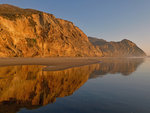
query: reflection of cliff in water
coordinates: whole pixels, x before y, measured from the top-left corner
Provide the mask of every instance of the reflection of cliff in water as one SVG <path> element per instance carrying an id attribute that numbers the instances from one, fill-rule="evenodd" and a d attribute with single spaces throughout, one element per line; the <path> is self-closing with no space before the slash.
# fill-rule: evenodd
<path id="1" fill-rule="evenodd" d="M 102 76 L 108 73 L 114 74 L 115 73 L 120 73 L 124 75 L 128 75 L 135 71 L 140 64 L 145 60 L 141 59 L 116 59 L 118 60 L 106 59 L 108 60 L 104 60 L 99 64 L 95 64 L 84 66 L 72 68 L 61 71 L 42 71 L 42 69 L 46 66 L 34 65 L 12 66 L 4 67 L 0 67 L 0 113 L 16 113 L 20 108 L 24 108 L 32 109 L 51 103 L 55 102 L 57 97 L 61 97 L 68 96 L 72 94 L 86 82 L 89 78 L 93 78 L 97 77 Z"/>
<path id="2" fill-rule="evenodd" d="M 139 66 L 144 62 L 144 59 L 142 58 L 104 58 L 106 59 L 102 59 L 102 61 L 99 65 L 99 69 L 94 71 L 90 76 L 90 78 L 94 78 L 105 75 L 111 73 L 109 74 L 114 74 L 119 73 L 125 76 L 132 74 L 138 67 Z"/>
<path id="3" fill-rule="evenodd" d="M 33 66 L 26 65 L 22 66 L 16 66 L 0 67 L 0 103 L 1 101 L 0 108 L 0 113 L 16 113 L 20 108 L 25 107 L 29 109 L 40 106 L 45 105 L 49 103 L 51 103 L 55 101 L 57 97 L 62 97 L 70 95 L 76 90 L 82 86 L 88 79 L 90 75 L 97 66 L 98 65 L 86 66 L 71 68 L 66 70 L 60 71 L 42 71 L 43 66 L 39 66 L 35 65 Z"/>

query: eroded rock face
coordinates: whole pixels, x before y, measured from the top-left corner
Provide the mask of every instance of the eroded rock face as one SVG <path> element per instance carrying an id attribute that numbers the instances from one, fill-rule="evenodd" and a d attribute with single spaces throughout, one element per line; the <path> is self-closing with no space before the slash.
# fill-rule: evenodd
<path id="1" fill-rule="evenodd" d="M 42 12 L 30 9 L 22 9 L 14 6 L 3 4 L 5 5 L 0 5 L 0 57 L 35 57 L 35 56 L 39 57 L 44 56 L 42 57 L 51 56 L 102 56 L 102 54 L 99 48 L 95 48 L 89 41 L 87 36 L 77 27 L 71 22 L 61 19 L 56 18 L 51 14 L 49 14 Z"/>
<path id="2" fill-rule="evenodd" d="M 136 45 L 136 44 L 129 40 L 125 39 L 119 42 L 108 42 L 102 39 L 92 38 L 94 37 L 89 37 L 89 41 L 94 45 L 98 47 L 99 47 L 99 48 L 101 51 L 104 57 L 129 57 L 136 56 L 134 57 L 141 56 L 146 56 L 145 52 Z"/>
<path id="3" fill-rule="evenodd" d="M 0 6 L 0 57 L 37 57 L 60 56 L 106 56 L 110 57 L 123 56 L 127 57 L 128 56 L 145 56 L 146 54 L 138 47 L 132 42 L 128 40 L 123 40 L 120 42 L 108 42 L 104 40 L 101 40 L 93 38 L 89 38 L 77 27 L 71 22 L 61 19 L 57 18 L 56 19 L 54 15 L 35 10 L 31 9 L 23 9 L 13 6 L 5 4 L 1 5 Z"/>

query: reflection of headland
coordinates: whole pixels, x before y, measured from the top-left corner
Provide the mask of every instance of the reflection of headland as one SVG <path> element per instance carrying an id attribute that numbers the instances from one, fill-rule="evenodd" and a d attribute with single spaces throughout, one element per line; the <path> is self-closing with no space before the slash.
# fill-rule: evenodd
<path id="1" fill-rule="evenodd" d="M 99 64 L 99 69 L 94 71 L 90 76 L 90 78 L 94 78 L 98 77 L 103 76 L 110 73 L 110 74 L 114 74 L 119 73 L 125 76 L 129 75 L 136 71 L 136 70 L 138 67 L 139 66 L 144 62 L 144 59 L 142 58 L 105 58 L 101 60 L 103 61 Z"/>
<path id="2" fill-rule="evenodd" d="M 29 65 L 1 67 L 0 68 L 0 113 L 16 113 L 20 108 L 24 108 L 32 109 L 51 103 L 55 102 L 57 97 L 62 97 L 71 95 L 86 82 L 89 78 L 93 78 L 103 76 L 109 73 L 113 74 L 118 73 L 120 73 L 124 75 L 128 75 L 135 71 L 140 64 L 145 60 L 141 59 L 103 59 L 101 63 L 99 64 L 95 64 L 72 68 L 60 71 L 42 71 L 45 66 L 37 65 Z"/>

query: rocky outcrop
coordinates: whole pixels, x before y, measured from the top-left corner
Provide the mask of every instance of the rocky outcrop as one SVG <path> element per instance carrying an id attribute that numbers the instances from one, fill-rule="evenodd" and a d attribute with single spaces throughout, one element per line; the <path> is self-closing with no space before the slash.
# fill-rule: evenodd
<path id="1" fill-rule="evenodd" d="M 105 41 L 106 40 L 90 37 L 89 36 L 89 41 L 94 45 L 96 46 L 94 47 L 99 47 L 99 48 L 101 51 L 104 57 L 128 57 L 137 56 L 135 57 L 140 56 L 146 56 L 145 52 L 136 45 L 136 44 L 129 40 L 125 39 L 119 42 L 112 42 L 114 41 L 109 42 Z"/>
<path id="2" fill-rule="evenodd" d="M 1 5 L 0 6 L 0 57 L 36 57 L 57 56 L 102 56 L 102 54 L 99 48 L 95 48 L 89 41 L 87 36 L 77 27 L 71 22 L 61 19 L 57 18 L 56 19 L 54 15 L 31 9 L 24 9 L 9 5 L 5 4 Z"/>
<path id="3" fill-rule="evenodd" d="M 145 56 L 145 53 L 138 47 L 132 42 L 128 40 L 123 40 L 120 42 L 106 42 L 108 41 L 93 38 L 89 38 L 77 27 L 71 22 L 61 19 L 55 17 L 54 15 L 35 10 L 31 9 L 23 9 L 15 6 L 4 4 L 0 6 L 0 57 L 38 57 L 61 56 L 107 56 L 111 57 L 122 56 Z"/>

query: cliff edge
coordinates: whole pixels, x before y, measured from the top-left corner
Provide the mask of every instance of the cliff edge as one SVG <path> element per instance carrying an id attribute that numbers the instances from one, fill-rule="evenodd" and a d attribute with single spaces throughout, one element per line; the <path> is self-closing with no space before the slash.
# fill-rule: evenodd
<path id="1" fill-rule="evenodd" d="M 99 48 L 95 48 L 89 41 L 87 36 L 77 27 L 72 23 L 72 22 L 57 18 L 54 15 L 35 10 L 31 9 L 24 9 L 14 6 L 6 4 L 2 4 L 1 6 L 0 4 L 0 57 L 38 57 L 59 56 L 102 56 L 102 54 Z"/>

